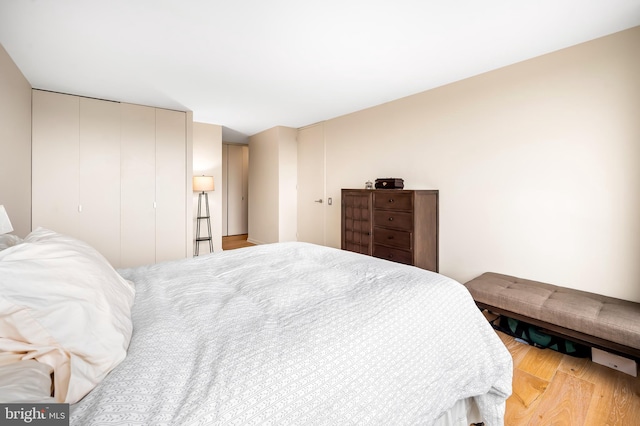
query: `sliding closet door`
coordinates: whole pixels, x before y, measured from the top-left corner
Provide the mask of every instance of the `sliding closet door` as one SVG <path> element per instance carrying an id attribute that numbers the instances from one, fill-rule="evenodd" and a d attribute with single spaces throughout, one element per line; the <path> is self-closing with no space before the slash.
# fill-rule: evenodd
<path id="1" fill-rule="evenodd" d="M 186 177 L 186 114 L 182 112 L 160 109 L 156 109 L 156 201 L 157 205 L 156 214 L 156 261 L 158 262 L 186 257 L 186 190 L 187 186 Z"/>
<path id="2" fill-rule="evenodd" d="M 120 267 L 120 103 L 84 98 L 80 98 L 79 147 L 79 185 L 80 211 L 78 226 L 83 239 L 103 254 L 114 267 Z"/>
<path id="3" fill-rule="evenodd" d="M 34 90 L 32 102 L 32 228 L 43 227 L 62 233 L 78 237 L 79 195 L 78 189 L 79 173 L 79 97 L 43 91 Z"/>
<path id="4" fill-rule="evenodd" d="M 129 104 L 121 104 L 121 238 L 121 267 L 129 267 L 154 263 L 156 250 L 155 185 L 155 108 Z"/>

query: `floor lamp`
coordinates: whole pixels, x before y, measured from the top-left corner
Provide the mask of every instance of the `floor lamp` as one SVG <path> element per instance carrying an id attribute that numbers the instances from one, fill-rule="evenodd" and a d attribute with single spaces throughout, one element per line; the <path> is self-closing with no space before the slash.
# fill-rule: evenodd
<path id="1" fill-rule="evenodd" d="M 199 243 L 203 241 L 209 241 L 210 252 L 213 252 L 212 236 L 211 229 L 208 195 L 207 192 L 210 192 L 214 190 L 214 180 L 212 176 L 193 176 L 193 192 L 199 192 L 198 201 L 197 221 L 196 226 L 196 232 L 194 246 L 194 256 L 199 256 Z M 201 220 L 206 220 L 207 226 L 207 236 L 200 237 Z M 202 207 L 203 197 L 206 210 L 204 214 L 202 211 Z"/>

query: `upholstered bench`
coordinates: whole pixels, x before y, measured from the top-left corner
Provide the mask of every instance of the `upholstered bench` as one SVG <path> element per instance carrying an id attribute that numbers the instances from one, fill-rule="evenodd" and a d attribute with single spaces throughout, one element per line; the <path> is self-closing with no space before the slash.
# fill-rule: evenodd
<path id="1" fill-rule="evenodd" d="M 549 334 L 560 336 L 576 342 L 635 359 L 640 361 L 640 303 L 632 302 L 596 294 L 495 273 L 487 272 L 465 284 L 479 308 L 529 323 L 541 328 Z"/>

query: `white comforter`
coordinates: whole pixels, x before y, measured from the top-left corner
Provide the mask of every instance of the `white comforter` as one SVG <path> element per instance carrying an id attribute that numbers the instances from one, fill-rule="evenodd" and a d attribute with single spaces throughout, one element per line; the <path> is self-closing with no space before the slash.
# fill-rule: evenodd
<path id="1" fill-rule="evenodd" d="M 302 243 L 280 243 L 260 246 L 120 271 L 124 277 L 135 282 L 136 296 L 133 312 L 134 332 L 126 359 L 80 402 L 71 406 L 71 425 L 130 424 L 165 425 L 393 425 L 430 424 L 459 399 L 475 396 L 486 426 L 502 424 L 506 397 L 510 394 L 512 367 L 509 353 L 474 304 L 467 290 L 461 284 L 438 274 L 353 253 Z"/>

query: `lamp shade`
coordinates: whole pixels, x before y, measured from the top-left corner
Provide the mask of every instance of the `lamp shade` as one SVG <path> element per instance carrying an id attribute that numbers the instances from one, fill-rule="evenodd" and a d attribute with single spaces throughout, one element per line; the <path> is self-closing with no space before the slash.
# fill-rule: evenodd
<path id="1" fill-rule="evenodd" d="M 3 205 L 0 205 L 0 234 L 3 234 L 8 233 L 13 231 L 13 229 L 7 213 Z"/>
<path id="2" fill-rule="evenodd" d="M 198 192 L 208 192 L 214 190 L 214 180 L 212 176 L 193 176 L 193 191 Z"/>

